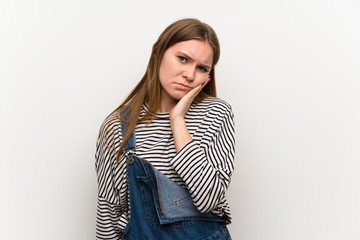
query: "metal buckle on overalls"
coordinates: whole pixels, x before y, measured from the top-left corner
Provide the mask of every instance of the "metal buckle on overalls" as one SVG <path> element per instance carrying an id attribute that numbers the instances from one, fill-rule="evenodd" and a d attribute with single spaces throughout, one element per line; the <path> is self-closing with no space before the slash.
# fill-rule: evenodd
<path id="1" fill-rule="evenodd" d="M 135 149 L 130 149 L 132 150 L 128 150 L 124 152 L 124 154 L 127 160 L 130 165 L 133 164 L 134 160 L 133 156 L 135 152 Z"/>

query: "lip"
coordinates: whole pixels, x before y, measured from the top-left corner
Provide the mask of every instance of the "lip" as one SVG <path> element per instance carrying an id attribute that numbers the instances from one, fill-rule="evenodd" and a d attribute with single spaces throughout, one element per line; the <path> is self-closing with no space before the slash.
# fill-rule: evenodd
<path id="1" fill-rule="evenodd" d="M 184 84 L 179 83 L 175 83 L 176 87 L 179 89 L 184 90 L 188 90 L 192 89 L 192 88 Z"/>

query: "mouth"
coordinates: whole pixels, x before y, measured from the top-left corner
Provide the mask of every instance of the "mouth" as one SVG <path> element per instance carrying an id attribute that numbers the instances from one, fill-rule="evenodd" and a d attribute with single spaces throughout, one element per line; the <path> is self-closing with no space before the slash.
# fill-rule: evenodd
<path id="1" fill-rule="evenodd" d="M 178 89 L 185 90 L 190 90 L 193 88 L 191 87 L 190 87 L 184 84 L 179 83 L 175 83 L 175 84 Z"/>

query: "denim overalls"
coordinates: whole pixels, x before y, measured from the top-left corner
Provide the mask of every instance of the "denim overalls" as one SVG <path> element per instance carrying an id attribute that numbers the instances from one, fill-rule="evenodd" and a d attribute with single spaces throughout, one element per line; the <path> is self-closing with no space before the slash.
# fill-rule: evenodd
<path id="1" fill-rule="evenodd" d="M 171 180 L 152 166 L 148 161 L 141 159 L 134 154 L 135 146 L 135 133 L 133 132 L 126 144 L 124 150 L 126 156 L 127 166 L 128 181 L 130 196 L 130 219 L 124 231 L 123 239 L 138 240 L 206 240 L 232 240 L 223 219 L 211 213 L 200 213 L 193 204 L 191 197 L 188 191 Z M 122 130 L 126 124 L 122 122 Z"/>

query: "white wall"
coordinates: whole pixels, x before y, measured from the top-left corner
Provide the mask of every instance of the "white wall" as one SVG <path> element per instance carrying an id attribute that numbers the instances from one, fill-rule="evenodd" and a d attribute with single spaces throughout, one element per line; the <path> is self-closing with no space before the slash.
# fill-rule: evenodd
<path id="1" fill-rule="evenodd" d="M 230 227 L 233 239 L 262 240 L 336 240 L 360 240 L 360 176 L 359 172 L 360 120 L 360 29 L 360 3 L 355 0 L 323 0 L 283 1 L 279 0 L 201 1 L 152 1 L 32 0 L 0 0 L 0 105 L 1 109 L 0 228 L 1 239 L 73 240 L 94 239 L 96 196 L 96 183 L 94 167 L 94 155 L 97 132 L 102 121 L 121 101 L 144 73 L 152 45 L 162 30 L 173 21 L 183 17 L 196 17 L 212 25 L 219 35 L 222 48 L 222 56 L 217 67 L 219 96 L 232 104 L 236 119 L 237 142 L 236 169 L 228 194 L 233 214 L 233 223 Z"/>

